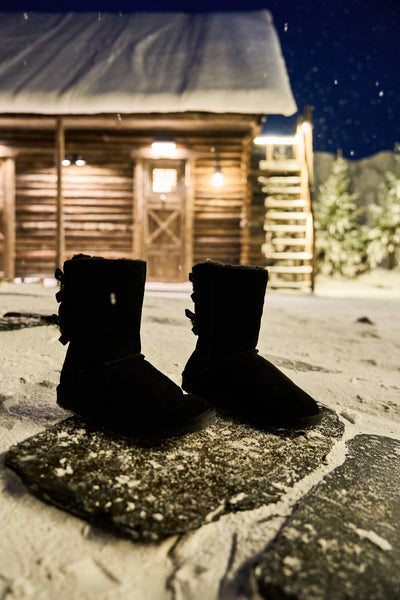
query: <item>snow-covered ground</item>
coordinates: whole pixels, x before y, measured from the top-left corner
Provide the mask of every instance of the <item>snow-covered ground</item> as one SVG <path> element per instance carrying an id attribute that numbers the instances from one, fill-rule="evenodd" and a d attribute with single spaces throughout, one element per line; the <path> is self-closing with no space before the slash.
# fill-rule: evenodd
<path id="1" fill-rule="evenodd" d="M 0 332 L 0 510 L 0 598 L 10 600 L 33 598 L 37 600 L 90 599 L 162 600 L 173 598 L 165 586 L 165 581 L 174 569 L 168 553 L 176 538 L 168 540 L 159 546 L 140 546 L 91 529 L 82 521 L 36 499 L 28 493 L 15 475 L 4 467 L 4 454 L 10 446 L 40 431 L 68 414 L 55 405 L 55 390 L 66 349 L 58 342 L 58 331 L 53 325 L 10 331 Z M 392 272 L 379 270 L 354 281 L 318 279 L 314 296 L 292 292 L 268 291 L 259 342 L 259 351 L 320 402 L 337 411 L 345 423 L 347 439 L 359 432 L 374 433 L 400 439 L 400 273 L 398 269 Z M 196 341 L 183 310 L 192 307 L 186 285 L 173 295 L 156 291 L 153 286 L 145 296 L 142 329 L 142 347 L 147 359 L 177 382 Z M 37 284 L 13 284 L 2 282 L 0 286 L 0 317 L 8 311 L 34 312 L 48 315 L 57 311 L 53 288 Z M 190 562 L 190 558 L 207 539 L 205 526 L 188 539 L 186 560 Z M 205 598 L 200 589 L 178 597 L 184 600 Z M 236 519 L 251 522 L 251 515 L 242 514 Z M 216 563 L 211 556 L 210 562 L 218 576 Z M 223 527 L 219 522 L 206 527 Z"/>

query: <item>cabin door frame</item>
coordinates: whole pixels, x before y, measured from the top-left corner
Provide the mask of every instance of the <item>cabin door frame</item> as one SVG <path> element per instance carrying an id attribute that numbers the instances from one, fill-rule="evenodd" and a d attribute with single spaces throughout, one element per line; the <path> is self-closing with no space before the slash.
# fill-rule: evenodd
<path id="1" fill-rule="evenodd" d="M 152 281 L 172 283 L 186 282 L 192 266 L 193 246 L 193 217 L 192 213 L 193 197 L 191 182 L 192 165 L 190 160 L 162 158 L 138 158 L 135 167 L 135 192 L 134 251 L 135 257 L 147 261 L 147 280 Z"/>

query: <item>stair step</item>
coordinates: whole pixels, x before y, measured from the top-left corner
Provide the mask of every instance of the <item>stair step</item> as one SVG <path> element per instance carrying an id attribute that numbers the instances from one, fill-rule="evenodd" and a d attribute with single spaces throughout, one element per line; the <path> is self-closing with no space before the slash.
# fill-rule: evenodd
<path id="1" fill-rule="evenodd" d="M 294 225 L 286 224 L 288 225 L 280 224 L 273 225 L 267 224 L 264 225 L 264 230 L 267 231 L 275 232 L 300 233 L 306 233 L 308 229 L 306 225 Z"/>
<path id="2" fill-rule="evenodd" d="M 307 273 L 312 273 L 313 269 L 312 265 L 289 266 L 278 266 L 272 265 L 274 266 L 267 266 L 268 271 L 272 273 L 292 274 Z"/>
<path id="3" fill-rule="evenodd" d="M 306 246 L 308 242 L 308 241 L 305 237 L 299 238 L 293 238 L 289 237 L 287 238 L 283 238 L 275 237 L 270 240 L 270 241 L 273 245 L 284 246 Z"/>
<path id="4" fill-rule="evenodd" d="M 266 215 L 266 219 L 277 220 L 303 220 L 308 218 L 308 214 L 304 212 L 279 211 L 269 210 Z"/>
<path id="5" fill-rule="evenodd" d="M 268 282 L 268 288 L 305 288 L 309 289 L 311 286 L 311 279 L 308 279 L 300 281 L 292 281 L 290 282 L 282 280 L 278 278 L 271 278 Z M 269 270 L 269 268 L 266 269 Z"/>
<path id="6" fill-rule="evenodd" d="M 287 159 L 285 160 L 273 160 L 271 161 L 263 160 L 259 162 L 259 168 L 261 171 L 274 172 L 299 172 L 301 169 L 301 165 L 296 160 L 292 159 Z"/>
<path id="7" fill-rule="evenodd" d="M 289 252 L 275 252 L 271 253 L 268 257 L 269 258 L 277 260 L 312 260 L 313 254 L 309 252 L 293 252 L 287 251 Z"/>
<path id="8" fill-rule="evenodd" d="M 301 188 L 298 186 L 293 186 L 279 187 L 274 185 L 264 184 L 262 188 L 262 193 L 267 193 L 271 195 L 276 194 L 293 195 L 297 195 L 301 193 Z"/>
<path id="9" fill-rule="evenodd" d="M 289 208 L 287 209 L 299 207 L 300 208 L 305 207 L 306 203 L 305 199 L 296 199 L 286 200 L 276 199 L 268 196 L 265 200 L 265 207 L 268 208 Z"/>
<path id="10" fill-rule="evenodd" d="M 284 186 L 291 184 L 292 185 L 301 184 L 301 177 L 297 176 L 290 175 L 284 176 L 275 176 L 273 175 L 268 177 L 260 176 L 259 179 L 262 183 L 276 185 L 282 184 Z"/>

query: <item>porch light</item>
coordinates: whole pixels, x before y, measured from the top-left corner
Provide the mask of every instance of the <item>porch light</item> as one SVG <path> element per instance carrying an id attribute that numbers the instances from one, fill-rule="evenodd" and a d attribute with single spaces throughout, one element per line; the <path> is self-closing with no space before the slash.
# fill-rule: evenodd
<path id="1" fill-rule="evenodd" d="M 211 178 L 211 182 L 214 187 L 220 187 L 222 186 L 224 182 L 224 178 L 220 165 L 217 165 L 213 174 Z"/>
<path id="2" fill-rule="evenodd" d="M 65 156 L 65 157 L 61 162 L 62 166 L 66 166 L 65 167 L 73 165 L 80 166 L 84 166 L 88 163 L 83 159 L 81 155 L 77 154 L 69 154 Z"/>
<path id="3" fill-rule="evenodd" d="M 176 157 L 177 152 L 176 151 L 176 145 L 174 142 L 166 141 L 160 141 L 156 142 L 153 142 L 151 146 L 153 156 L 157 158 L 172 158 Z"/>

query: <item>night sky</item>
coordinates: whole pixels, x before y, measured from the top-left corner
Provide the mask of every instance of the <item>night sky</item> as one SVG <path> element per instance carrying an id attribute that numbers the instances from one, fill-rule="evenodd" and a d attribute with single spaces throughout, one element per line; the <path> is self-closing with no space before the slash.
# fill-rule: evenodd
<path id="1" fill-rule="evenodd" d="M 201 0 L 194 2 L 179 0 L 62 0 L 55 2 L 48 0 L 0 0 L 0 10 L 39 10 L 56 11 L 79 10 L 99 11 L 172 10 L 210 11 L 221 10 L 257 10 L 265 8 L 271 10 L 281 43 L 294 95 L 300 111 L 307 103 L 313 107 L 314 147 L 316 151 L 335 152 L 340 149 L 345 157 L 356 159 L 371 155 L 382 150 L 393 150 L 396 143 L 400 143 L 400 0 L 230 0 Z M 297 118 L 277 119 L 272 117 L 266 122 L 272 133 L 293 128 Z"/>

